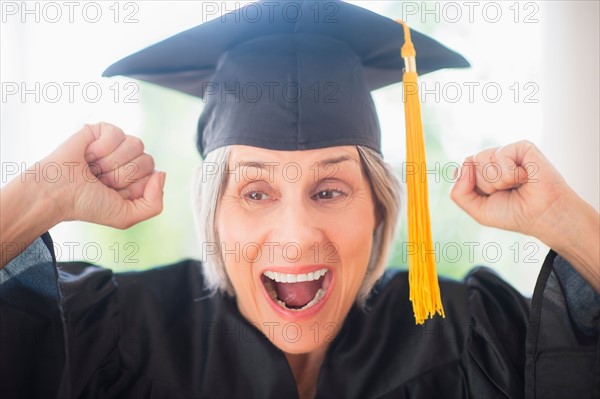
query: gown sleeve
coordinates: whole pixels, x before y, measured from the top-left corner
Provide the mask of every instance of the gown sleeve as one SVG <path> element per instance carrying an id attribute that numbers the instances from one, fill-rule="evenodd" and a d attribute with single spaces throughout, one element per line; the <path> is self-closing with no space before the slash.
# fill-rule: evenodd
<path id="1" fill-rule="evenodd" d="M 573 268 L 566 260 L 559 255 L 557 255 L 553 263 L 556 276 L 564 290 L 566 302 L 570 317 L 576 327 L 584 334 L 590 336 L 598 335 L 600 328 L 600 295 Z"/>
<path id="2" fill-rule="evenodd" d="M 598 340 L 598 322 L 600 318 L 600 297 L 586 281 L 579 275 L 565 259 L 551 250 L 544 262 L 531 299 L 523 298 L 518 292 L 487 270 L 479 269 L 472 271 L 466 279 L 468 308 L 474 328 L 466 345 L 463 357 L 470 392 L 476 398 L 480 392 L 498 392 L 507 397 L 546 398 L 599 398 L 600 344 Z"/>
<path id="3" fill-rule="evenodd" d="M 2 378 L 0 385 L 0 398 L 57 396 L 67 384 L 68 377 L 66 373 L 67 353 L 66 336 L 64 332 L 63 316 L 59 305 L 60 299 L 57 276 L 49 236 L 45 235 L 35 241 L 0 271 L 0 374 Z"/>
<path id="4" fill-rule="evenodd" d="M 532 300 L 526 339 L 525 393 L 528 398 L 600 398 L 600 342 L 599 338 L 600 296 L 572 267 L 565 259 L 551 250 L 545 261 L 537 281 Z"/>
<path id="5" fill-rule="evenodd" d="M 0 373 L 2 380 L 0 387 L 0 398 L 33 397 L 38 398 L 115 397 L 127 388 L 131 375 L 122 367 L 118 346 L 119 336 L 117 286 L 112 271 L 82 263 L 57 264 L 53 252 L 53 243 L 47 232 L 35 241 L 0 271 L 0 316 L 2 332 L 0 343 Z"/>

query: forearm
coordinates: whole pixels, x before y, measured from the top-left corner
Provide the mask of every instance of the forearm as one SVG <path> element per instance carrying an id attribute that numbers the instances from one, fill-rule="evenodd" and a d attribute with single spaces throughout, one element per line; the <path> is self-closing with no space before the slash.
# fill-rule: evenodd
<path id="1" fill-rule="evenodd" d="M 54 195 L 51 195 L 52 183 L 44 181 L 41 176 L 30 173 L 25 173 L 7 184 L 0 192 L 0 237 L 1 245 L 0 268 L 4 267 L 10 261 L 17 256 L 38 237 L 61 221 L 61 213 Z"/>
<path id="2" fill-rule="evenodd" d="M 555 226 L 542 240 L 570 263 L 573 267 L 596 291 L 600 293 L 600 214 L 591 206 L 573 193 L 560 205 L 562 214 Z"/>

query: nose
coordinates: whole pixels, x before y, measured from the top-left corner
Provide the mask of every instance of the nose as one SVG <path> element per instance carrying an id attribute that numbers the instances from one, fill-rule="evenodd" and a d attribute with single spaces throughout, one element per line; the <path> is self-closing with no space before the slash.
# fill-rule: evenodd
<path id="1" fill-rule="evenodd" d="M 297 199 L 282 201 L 278 211 L 269 236 L 269 241 L 274 243 L 275 247 L 279 249 L 276 253 L 275 262 L 292 263 L 300 264 L 323 263 L 324 252 L 327 245 L 326 226 L 322 225 L 323 221 L 307 200 Z"/>

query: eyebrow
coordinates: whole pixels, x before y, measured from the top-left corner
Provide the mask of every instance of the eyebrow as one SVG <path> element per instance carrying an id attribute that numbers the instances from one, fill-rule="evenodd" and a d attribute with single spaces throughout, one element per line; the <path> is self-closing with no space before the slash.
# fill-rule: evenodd
<path id="1" fill-rule="evenodd" d="M 235 162 L 235 166 L 234 170 L 240 168 L 249 167 L 263 169 L 268 169 L 268 165 L 272 165 L 273 164 L 269 162 L 253 161 L 238 161 L 240 162 Z"/>
<path id="2" fill-rule="evenodd" d="M 246 167 L 249 167 L 261 169 L 268 170 L 268 168 L 280 165 L 276 162 L 248 161 L 240 161 L 235 163 L 235 169 Z M 318 161 L 319 167 L 323 167 L 331 165 L 338 164 L 348 161 L 358 163 L 357 159 L 344 155 L 336 157 Z"/>
<path id="3" fill-rule="evenodd" d="M 339 164 L 346 161 L 352 161 L 356 163 L 359 163 L 353 158 L 345 155 L 334 158 L 332 158 L 324 160 L 318 162 L 321 168 L 322 167 L 330 165 Z"/>

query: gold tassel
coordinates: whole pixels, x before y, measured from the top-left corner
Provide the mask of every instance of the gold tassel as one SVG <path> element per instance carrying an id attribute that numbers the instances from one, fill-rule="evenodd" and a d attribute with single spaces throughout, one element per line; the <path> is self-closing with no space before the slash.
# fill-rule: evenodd
<path id="1" fill-rule="evenodd" d="M 411 39 L 409 27 L 403 21 L 397 20 L 403 25 L 405 42 L 401 50 L 405 65 L 403 80 L 406 132 L 407 166 L 414 167 L 414 173 L 407 173 L 406 177 L 408 196 L 408 251 L 410 299 L 412 303 L 416 324 L 423 324 L 425 320 L 434 316 L 436 312 L 445 317 L 440 295 L 431 230 L 426 169 L 426 158 L 418 88 L 418 76 L 416 68 L 416 52 Z"/>

